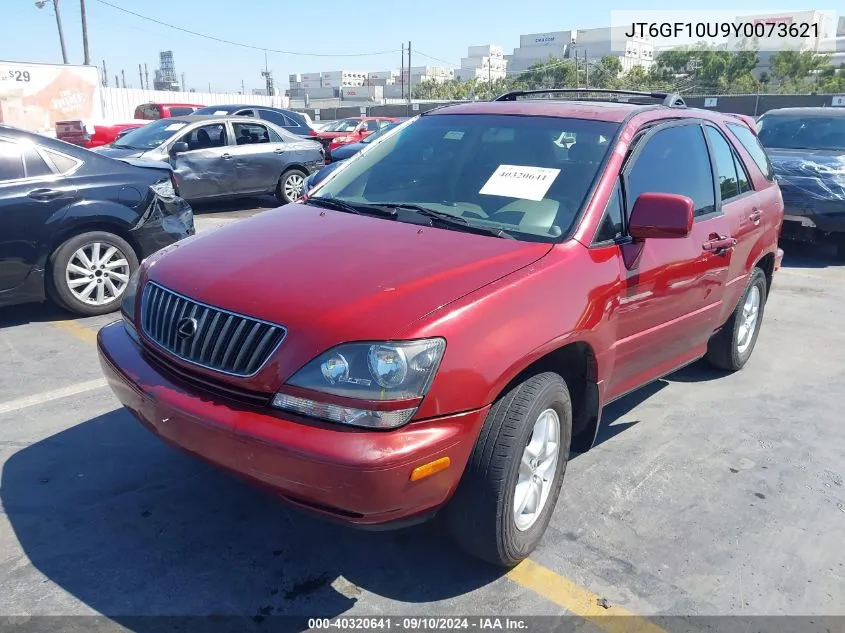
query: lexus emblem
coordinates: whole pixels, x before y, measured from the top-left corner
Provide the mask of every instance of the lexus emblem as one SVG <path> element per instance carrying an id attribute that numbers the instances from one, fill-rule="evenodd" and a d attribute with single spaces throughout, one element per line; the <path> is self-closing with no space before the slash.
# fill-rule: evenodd
<path id="1" fill-rule="evenodd" d="M 198 327 L 197 320 L 191 317 L 187 317 L 179 320 L 176 327 L 177 336 L 181 339 L 188 339 L 195 335 Z"/>

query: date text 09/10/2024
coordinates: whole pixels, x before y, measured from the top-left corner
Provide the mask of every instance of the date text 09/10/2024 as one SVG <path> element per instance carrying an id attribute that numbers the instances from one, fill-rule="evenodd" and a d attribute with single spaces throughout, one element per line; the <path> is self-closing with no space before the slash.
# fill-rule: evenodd
<path id="1" fill-rule="evenodd" d="M 308 631 L 331 630 L 346 630 L 369 631 L 386 630 L 409 631 L 447 631 L 470 630 L 527 630 L 528 626 L 524 619 L 507 617 L 407 617 L 349 617 L 331 618 L 312 618 L 308 620 Z"/>

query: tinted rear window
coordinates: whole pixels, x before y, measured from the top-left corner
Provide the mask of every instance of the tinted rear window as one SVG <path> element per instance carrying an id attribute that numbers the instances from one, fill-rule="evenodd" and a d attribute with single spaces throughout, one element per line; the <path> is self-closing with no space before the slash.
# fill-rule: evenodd
<path id="1" fill-rule="evenodd" d="M 503 229 L 517 236 L 536 241 L 554 241 L 570 230 L 600 169 L 619 124 L 592 120 L 531 116 L 522 117 L 493 115 L 437 115 L 423 117 L 394 132 L 351 159 L 344 169 L 334 172 L 314 194 L 359 202 L 380 203 L 385 202 L 418 204 L 463 217 L 475 223 Z M 564 132 L 573 140 L 570 147 L 563 147 L 558 141 Z"/>
<path id="2" fill-rule="evenodd" d="M 727 126 L 749 153 L 756 164 L 767 179 L 773 180 L 774 176 L 772 166 L 764 149 L 758 137 L 747 127 L 740 124 L 728 123 Z"/>
<path id="3" fill-rule="evenodd" d="M 170 107 L 169 110 L 170 116 L 173 117 L 186 116 L 191 114 L 194 112 L 194 108 L 190 107 Z"/>

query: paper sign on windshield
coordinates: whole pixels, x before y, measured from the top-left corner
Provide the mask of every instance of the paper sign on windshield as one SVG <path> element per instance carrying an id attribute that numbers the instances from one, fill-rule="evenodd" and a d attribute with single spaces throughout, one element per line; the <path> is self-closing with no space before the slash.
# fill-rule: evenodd
<path id="1" fill-rule="evenodd" d="M 165 131 L 173 131 L 178 130 L 188 124 L 185 123 L 173 123 L 166 126 Z"/>
<path id="2" fill-rule="evenodd" d="M 480 194 L 512 197 L 521 199 L 537 201 L 542 200 L 561 170 L 560 169 L 512 165 L 500 165 L 494 172 L 479 192 Z"/>

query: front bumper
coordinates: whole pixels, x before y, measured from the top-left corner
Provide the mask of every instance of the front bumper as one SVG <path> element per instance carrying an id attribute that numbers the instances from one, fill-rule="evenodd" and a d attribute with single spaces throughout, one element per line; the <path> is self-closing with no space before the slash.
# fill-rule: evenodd
<path id="1" fill-rule="evenodd" d="M 459 481 L 488 408 L 410 424 L 393 431 L 354 430 L 304 419 L 285 413 L 226 402 L 206 394 L 198 395 L 152 367 L 121 321 L 102 328 L 97 337 L 101 365 L 112 390 L 124 406 L 162 440 L 272 492 L 297 505 L 344 522 L 364 527 L 402 524 L 427 517 L 451 496 Z M 445 456 L 451 459 L 451 467 L 413 483 L 409 481 L 413 469 Z"/>

